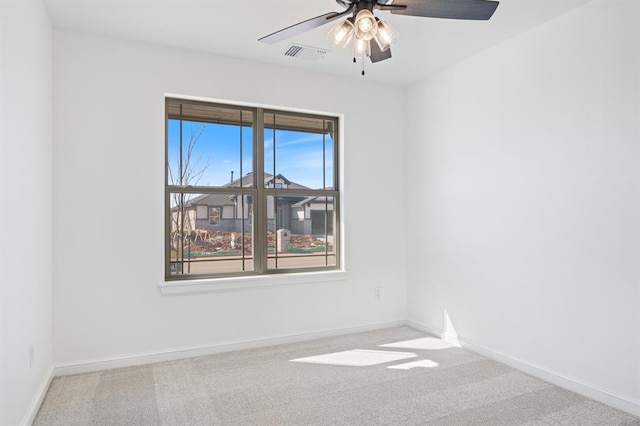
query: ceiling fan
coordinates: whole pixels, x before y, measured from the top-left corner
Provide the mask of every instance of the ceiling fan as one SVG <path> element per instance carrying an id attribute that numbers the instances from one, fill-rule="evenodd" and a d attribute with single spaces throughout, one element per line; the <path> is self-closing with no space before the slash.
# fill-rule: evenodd
<path id="1" fill-rule="evenodd" d="M 260 38 L 259 41 L 273 44 L 349 15 L 343 22 L 331 30 L 329 35 L 335 44 L 344 47 L 348 44 L 355 34 L 354 49 L 354 59 L 368 57 L 374 63 L 391 58 L 391 46 L 398 38 L 398 33 L 386 22 L 374 16 L 373 11 L 378 10 L 389 11 L 393 14 L 423 17 L 470 20 L 489 20 L 500 2 L 489 0 L 335 0 L 338 4 L 347 9 L 341 12 L 330 12 L 295 24 Z"/>

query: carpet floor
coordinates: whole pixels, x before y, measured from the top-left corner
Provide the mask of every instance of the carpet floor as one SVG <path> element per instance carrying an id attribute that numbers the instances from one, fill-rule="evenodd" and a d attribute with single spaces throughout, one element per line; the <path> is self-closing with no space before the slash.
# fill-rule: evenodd
<path id="1" fill-rule="evenodd" d="M 634 416 L 550 384 L 461 348 L 454 347 L 407 326 L 304 342 L 240 351 L 78 375 L 57 377 L 53 381 L 33 425 L 225 425 L 518 425 L 640 425 L 640 418 Z"/>

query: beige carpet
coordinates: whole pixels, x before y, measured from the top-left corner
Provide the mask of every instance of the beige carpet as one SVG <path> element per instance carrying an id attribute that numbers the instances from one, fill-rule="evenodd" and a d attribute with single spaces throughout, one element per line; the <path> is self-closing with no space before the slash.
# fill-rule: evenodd
<path id="1" fill-rule="evenodd" d="M 34 425 L 364 425 L 640 425 L 639 418 L 557 387 L 463 349 L 446 345 L 434 338 L 407 327 L 401 327 L 307 342 L 256 349 L 72 376 L 54 378 Z"/>

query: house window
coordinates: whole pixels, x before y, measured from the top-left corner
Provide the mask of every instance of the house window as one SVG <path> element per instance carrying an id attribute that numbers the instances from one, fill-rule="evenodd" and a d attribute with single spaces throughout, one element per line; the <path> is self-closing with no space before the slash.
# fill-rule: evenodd
<path id="1" fill-rule="evenodd" d="M 332 117 L 233 105 L 226 105 L 166 98 L 166 107 L 165 278 L 170 280 L 328 270 L 339 269 L 339 211 L 337 117 Z"/>
<path id="2" fill-rule="evenodd" d="M 208 209 L 206 205 L 197 205 L 196 208 L 196 219 L 199 220 L 203 220 L 208 218 Z"/>
<path id="3" fill-rule="evenodd" d="M 221 217 L 220 212 L 220 208 L 218 207 L 209 207 L 209 225 L 214 226 L 219 226 L 220 224 L 220 219 Z"/>

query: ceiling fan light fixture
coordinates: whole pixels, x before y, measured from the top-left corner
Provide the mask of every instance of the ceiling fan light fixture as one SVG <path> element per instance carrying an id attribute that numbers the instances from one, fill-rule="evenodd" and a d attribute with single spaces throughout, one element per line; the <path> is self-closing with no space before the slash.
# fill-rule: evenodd
<path id="1" fill-rule="evenodd" d="M 405 15 L 419 17 L 478 21 L 491 19 L 499 4 L 498 0 L 343 0 L 335 0 L 344 10 L 340 12 L 329 12 L 294 24 L 260 38 L 258 40 L 265 43 L 273 44 L 329 23 L 346 18 L 342 23 L 331 30 L 329 36 L 335 44 L 344 48 L 354 39 L 354 63 L 357 57 L 369 57 L 372 64 L 392 58 L 390 46 L 394 44 L 400 36 L 387 22 L 382 21 L 374 16 L 373 10 L 385 11 L 395 15 Z M 375 45 L 370 41 L 375 39 Z M 364 76 L 364 64 L 362 73 Z"/>
<path id="2" fill-rule="evenodd" d="M 381 51 L 385 51 L 389 49 L 399 38 L 399 34 L 391 25 L 384 21 L 380 20 L 376 18 L 377 20 L 377 31 L 375 35 L 374 34 L 374 39 L 378 45 Z"/>
<path id="3" fill-rule="evenodd" d="M 378 25 L 376 19 L 371 11 L 367 9 L 363 9 L 358 12 L 355 18 L 355 34 L 357 39 L 366 40 L 371 40 L 375 35 L 377 31 Z"/>
<path id="4" fill-rule="evenodd" d="M 333 43 L 343 48 L 349 43 L 353 36 L 354 32 L 354 26 L 350 19 L 347 19 L 339 25 L 333 28 L 328 34 Z"/>

